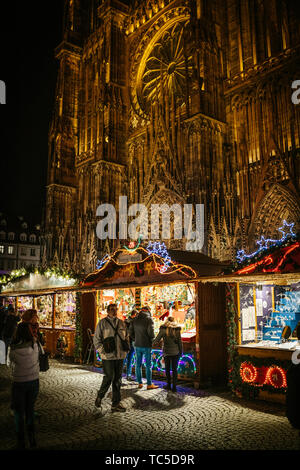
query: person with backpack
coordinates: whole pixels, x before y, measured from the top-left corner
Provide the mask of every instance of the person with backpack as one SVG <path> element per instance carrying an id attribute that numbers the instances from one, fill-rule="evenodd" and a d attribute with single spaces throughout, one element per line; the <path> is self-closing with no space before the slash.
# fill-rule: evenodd
<path id="1" fill-rule="evenodd" d="M 96 351 L 100 354 L 102 362 L 104 376 L 94 405 L 100 409 L 101 403 L 111 384 L 112 386 L 112 401 L 111 412 L 125 412 L 126 408 L 121 403 L 121 380 L 124 361 L 129 349 L 129 339 L 127 329 L 125 323 L 117 317 L 118 308 L 116 304 L 110 304 L 107 308 L 107 316 L 99 321 L 94 334 L 93 340 Z"/>
<path id="2" fill-rule="evenodd" d="M 165 364 L 165 369 L 167 381 L 166 389 L 175 392 L 177 391 L 177 370 L 179 359 L 182 354 L 181 327 L 174 321 L 174 317 L 169 316 L 163 325 L 160 326 L 160 329 L 158 334 L 154 340 L 152 344 L 159 343 L 162 339 L 163 343 L 163 353 Z M 171 368 L 172 370 L 172 388 L 171 385 Z"/>
<path id="3" fill-rule="evenodd" d="M 151 390 L 159 387 L 152 383 L 152 342 L 155 336 L 154 329 L 154 324 L 149 307 L 145 306 L 140 311 L 138 315 L 132 321 L 129 328 L 129 333 L 134 342 L 136 357 L 136 379 L 138 383 L 138 388 L 143 388 L 142 377 L 142 370 L 141 372 L 143 358 L 145 355 L 146 367 L 147 390 Z"/>

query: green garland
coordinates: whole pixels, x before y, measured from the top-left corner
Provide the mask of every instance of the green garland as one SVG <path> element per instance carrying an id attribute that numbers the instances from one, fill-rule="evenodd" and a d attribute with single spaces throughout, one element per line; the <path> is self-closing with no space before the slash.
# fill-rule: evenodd
<path id="1" fill-rule="evenodd" d="M 62 277 L 67 280 L 68 279 L 74 279 L 77 281 L 79 280 L 79 276 L 71 271 L 67 271 L 59 267 L 44 268 L 39 266 L 33 265 L 11 271 L 11 273 L 0 277 L 0 292 L 4 286 L 11 282 L 15 282 L 30 274 L 34 273 L 47 276 L 51 276 Z"/>
<path id="2" fill-rule="evenodd" d="M 237 340 L 237 325 L 236 321 L 235 298 L 235 291 L 236 287 L 235 284 L 226 284 L 226 319 L 227 341 L 228 365 L 228 384 L 232 392 L 235 392 L 238 381 L 239 372 L 237 371 L 236 366 L 238 355 L 236 348 Z"/>
<path id="3" fill-rule="evenodd" d="M 75 333 L 75 339 L 74 358 L 80 360 L 82 359 L 82 352 L 83 344 L 82 331 L 81 310 L 81 293 L 77 292 L 76 293 L 76 312 Z"/>

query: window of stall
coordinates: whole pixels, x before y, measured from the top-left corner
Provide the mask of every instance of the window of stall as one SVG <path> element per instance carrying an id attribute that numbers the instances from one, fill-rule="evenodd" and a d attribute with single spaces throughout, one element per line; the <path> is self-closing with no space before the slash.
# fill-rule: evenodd
<path id="1" fill-rule="evenodd" d="M 257 283 L 255 284 L 240 284 L 238 291 L 239 298 L 240 330 L 240 345 L 277 346 L 289 348 L 286 340 L 296 341 L 296 328 L 300 321 L 300 282 L 288 285 L 277 285 Z M 287 333 L 286 337 L 282 338 L 284 328 Z"/>
<path id="2" fill-rule="evenodd" d="M 55 328 L 60 329 L 65 329 L 74 330 L 76 326 L 76 293 L 68 292 L 57 294 L 55 296 Z"/>
<path id="3" fill-rule="evenodd" d="M 44 296 L 39 296 L 35 298 L 35 307 L 38 313 L 39 323 L 40 327 L 47 328 L 52 328 L 53 324 L 53 296 L 51 295 L 42 295 Z"/>
<path id="4" fill-rule="evenodd" d="M 33 297 L 25 296 L 20 296 L 18 297 L 17 298 L 17 307 L 18 313 L 22 314 L 25 310 L 31 309 L 34 307 L 33 302 Z"/>
<path id="5" fill-rule="evenodd" d="M 155 285 L 139 288 L 109 289 L 99 290 L 97 293 L 97 304 L 98 320 L 107 313 L 106 307 L 111 303 L 117 303 L 118 307 L 118 315 L 121 319 L 125 318 L 128 314 L 135 306 L 137 302 L 136 294 L 140 289 L 140 306 L 146 305 L 150 307 L 155 327 L 155 332 L 158 333 L 159 327 L 168 315 L 172 315 L 177 323 L 181 325 L 183 332 L 195 328 L 195 289 L 194 284 L 190 283 L 191 284 Z"/>
<path id="6" fill-rule="evenodd" d="M 128 315 L 128 314 L 133 308 L 135 304 L 135 288 L 125 288 L 123 289 L 106 289 L 97 291 L 97 308 L 98 320 L 107 314 L 107 306 L 112 303 L 117 303 L 118 307 L 118 316 L 122 319 Z"/>

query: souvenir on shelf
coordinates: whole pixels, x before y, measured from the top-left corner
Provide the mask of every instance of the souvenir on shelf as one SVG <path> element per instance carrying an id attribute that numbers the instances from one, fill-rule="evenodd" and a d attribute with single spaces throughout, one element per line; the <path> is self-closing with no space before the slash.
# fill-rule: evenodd
<path id="1" fill-rule="evenodd" d="M 50 295 L 46 295 L 44 296 L 40 296 L 35 299 L 36 309 L 38 313 L 40 327 L 51 328 L 52 328 L 53 303 L 52 296 Z"/>
<path id="2" fill-rule="evenodd" d="M 17 302 L 18 303 L 17 308 L 18 312 L 22 314 L 25 310 L 32 309 L 33 307 L 33 302 L 32 297 L 28 297 L 24 296 L 25 297 L 19 296 Z"/>
<path id="3" fill-rule="evenodd" d="M 70 292 L 66 292 L 56 295 L 55 316 L 55 328 L 60 329 L 71 329 L 71 330 L 75 329 L 76 323 L 76 298 L 74 293 Z"/>
<path id="4" fill-rule="evenodd" d="M 107 314 L 107 306 L 112 303 L 116 303 L 118 306 L 118 317 L 122 319 L 127 317 L 128 313 L 133 309 L 135 302 L 134 290 L 128 288 L 124 289 L 105 289 L 97 292 L 97 303 L 98 319 L 100 319 Z"/>

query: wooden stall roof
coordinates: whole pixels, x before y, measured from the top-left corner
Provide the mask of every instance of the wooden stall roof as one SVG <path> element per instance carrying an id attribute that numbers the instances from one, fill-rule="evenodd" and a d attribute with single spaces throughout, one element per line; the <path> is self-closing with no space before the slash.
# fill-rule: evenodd
<path id="1" fill-rule="evenodd" d="M 228 265 L 220 262 L 200 253 L 190 252 L 175 250 L 169 250 L 168 254 L 171 260 L 165 273 L 156 268 L 163 266 L 164 259 L 155 253 L 149 253 L 142 246 L 131 253 L 123 249 L 118 249 L 113 255 L 109 255 L 103 266 L 86 277 L 81 284 L 82 287 L 109 288 L 131 286 L 139 286 L 155 284 L 160 284 L 180 282 L 189 282 L 195 280 L 200 276 L 217 275 L 221 274 Z"/>

